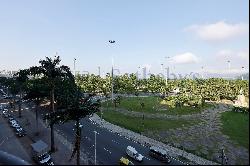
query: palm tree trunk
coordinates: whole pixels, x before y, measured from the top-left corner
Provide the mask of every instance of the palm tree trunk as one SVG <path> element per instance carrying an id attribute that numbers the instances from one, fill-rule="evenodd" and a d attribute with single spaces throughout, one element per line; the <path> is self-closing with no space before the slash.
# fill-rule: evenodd
<path id="1" fill-rule="evenodd" d="M 21 106 L 22 102 L 21 104 L 22 100 L 21 101 L 22 97 L 22 93 L 20 93 L 20 97 L 18 105 L 19 105 L 18 111 L 19 115 L 19 118 L 21 118 Z"/>
<path id="2" fill-rule="evenodd" d="M 18 110 L 19 116 L 20 119 L 21 117 L 21 100 L 19 100 L 18 106 L 19 106 Z"/>
<path id="3" fill-rule="evenodd" d="M 37 135 L 39 133 L 38 128 L 38 105 L 39 105 L 37 101 L 35 110 L 36 112 L 36 125 Z"/>
<path id="4" fill-rule="evenodd" d="M 54 124 L 50 124 L 51 132 L 51 152 L 55 152 L 54 139 Z"/>
<path id="5" fill-rule="evenodd" d="M 50 125 L 51 131 L 51 152 L 54 152 L 55 151 L 54 136 L 54 124 L 52 124 Z M 51 104 L 52 112 L 55 112 L 54 101 L 54 86 L 51 91 Z"/>
<path id="6" fill-rule="evenodd" d="M 77 165 L 80 165 L 80 145 L 81 133 L 80 129 L 81 130 L 79 126 L 80 124 L 79 125 L 79 120 L 77 120 L 77 128 L 76 133 L 77 131 L 76 135 L 77 139 L 76 137 L 77 145 L 76 143 L 77 147 L 76 146 L 77 153 Z"/>
<path id="7" fill-rule="evenodd" d="M 14 111 L 16 107 L 15 108 L 16 101 L 15 103 L 15 99 L 13 99 L 13 103 Z"/>
<path id="8" fill-rule="evenodd" d="M 55 99 L 54 98 L 54 88 L 52 88 L 52 112 L 55 112 L 55 108 L 54 103 Z"/>

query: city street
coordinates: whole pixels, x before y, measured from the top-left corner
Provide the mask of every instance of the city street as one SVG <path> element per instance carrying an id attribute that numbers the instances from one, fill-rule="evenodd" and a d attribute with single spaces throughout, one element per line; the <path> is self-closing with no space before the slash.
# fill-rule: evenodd
<path id="1" fill-rule="evenodd" d="M 82 138 L 81 145 L 85 150 L 89 152 L 89 154 L 87 154 L 92 156 L 90 157 L 94 157 L 94 150 L 95 140 L 94 135 L 95 137 L 94 131 L 97 131 L 99 134 L 96 135 L 96 145 L 97 145 L 96 149 L 97 161 L 101 164 L 111 164 L 113 165 L 118 164 L 119 159 L 123 156 L 130 159 L 134 164 L 139 165 L 164 165 L 166 164 L 161 162 L 156 159 L 150 157 L 148 153 L 149 153 L 149 148 L 141 145 L 116 134 L 109 131 L 94 124 L 88 119 L 87 118 L 81 121 L 82 126 L 83 124 L 82 133 Z M 138 152 L 144 156 L 143 162 L 141 163 L 138 162 L 126 156 L 126 147 L 130 145 L 135 148 Z M 58 124 L 57 128 L 58 130 L 63 131 L 65 135 L 68 139 L 69 141 L 73 141 L 74 139 L 73 123 L 68 123 L 59 126 Z M 171 160 L 173 161 L 169 164 L 172 165 L 181 165 L 182 163 L 175 160 Z"/>

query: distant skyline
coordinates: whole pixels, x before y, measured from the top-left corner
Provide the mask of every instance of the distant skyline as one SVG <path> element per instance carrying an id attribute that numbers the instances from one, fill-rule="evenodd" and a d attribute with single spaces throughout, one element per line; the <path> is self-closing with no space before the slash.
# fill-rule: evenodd
<path id="1" fill-rule="evenodd" d="M 115 68 L 119 68 L 121 73 L 127 73 L 136 72 L 146 66 L 152 73 L 162 73 L 162 67 L 170 67 L 171 72 L 181 73 L 200 72 L 204 70 L 211 73 L 225 74 L 232 73 L 241 73 L 244 65 L 244 71 L 249 71 L 249 0 L 128 0 L 124 1 L 110 0 L 41 0 L 34 1 L 30 0 L 1 0 L 0 5 L 0 70 L 15 70 L 27 68 L 39 64 L 38 61 L 46 56 L 53 57 L 57 52 L 62 60 L 61 64 L 68 65 L 73 71 L 74 63 L 76 57 L 76 70 L 98 74 L 98 66 L 100 66 L 102 74 L 110 72 L 113 58 Z M 108 43 L 112 39 L 116 43 Z"/>

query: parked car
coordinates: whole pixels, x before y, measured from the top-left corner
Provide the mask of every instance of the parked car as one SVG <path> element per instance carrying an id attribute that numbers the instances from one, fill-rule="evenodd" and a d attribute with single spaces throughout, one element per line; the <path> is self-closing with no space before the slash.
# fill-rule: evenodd
<path id="1" fill-rule="evenodd" d="M 119 161 L 119 164 L 122 165 L 134 165 L 129 159 L 122 157 L 121 157 Z"/>
<path id="2" fill-rule="evenodd" d="M 21 126 L 17 123 L 12 123 L 11 127 L 12 126 L 14 128 L 20 128 Z"/>
<path id="3" fill-rule="evenodd" d="M 127 155 L 132 158 L 140 162 L 144 161 L 143 160 L 143 157 L 145 156 L 143 156 L 137 152 L 135 148 L 131 146 L 128 146 L 126 150 Z"/>
<path id="4" fill-rule="evenodd" d="M 9 118 L 9 122 L 15 120 L 14 118 L 10 116 Z"/>
<path id="5" fill-rule="evenodd" d="M 153 157 L 161 161 L 166 163 L 170 163 L 171 161 L 169 156 L 168 156 L 166 151 L 160 148 L 153 146 L 151 147 L 150 148 L 149 154 L 152 158 Z"/>
<path id="6" fill-rule="evenodd" d="M 14 119 L 13 119 L 8 122 L 11 124 L 16 123 L 18 122 Z"/>
<path id="7" fill-rule="evenodd" d="M 7 118 L 11 116 L 11 114 L 7 113 L 3 115 L 5 116 L 3 117 Z"/>
<path id="8" fill-rule="evenodd" d="M 23 128 L 22 127 L 18 127 L 14 129 L 18 132 L 23 131 Z"/>
<path id="9" fill-rule="evenodd" d="M 49 152 L 48 145 L 44 142 L 41 140 L 40 140 L 36 142 L 32 144 L 31 143 L 32 151 L 32 158 L 38 163 L 36 164 L 43 165 L 54 165 L 54 164 L 51 157 L 48 152 Z"/>
<path id="10" fill-rule="evenodd" d="M 16 132 L 16 136 L 17 135 L 20 137 L 22 137 L 26 135 L 25 129 L 24 131 L 23 129 L 21 130 Z"/>

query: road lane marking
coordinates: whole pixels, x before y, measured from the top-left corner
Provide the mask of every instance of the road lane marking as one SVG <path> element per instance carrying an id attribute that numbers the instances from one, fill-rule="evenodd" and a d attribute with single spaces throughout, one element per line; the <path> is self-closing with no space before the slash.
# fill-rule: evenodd
<path id="1" fill-rule="evenodd" d="M 111 151 L 110 151 L 104 147 L 104 150 L 110 153 L 111 155 Z"/>
<path id="2" fill-rule="evenodd" d="M 120 143 L 113 140 L 110 140 L 115 143 L 120 144 Z"/>

